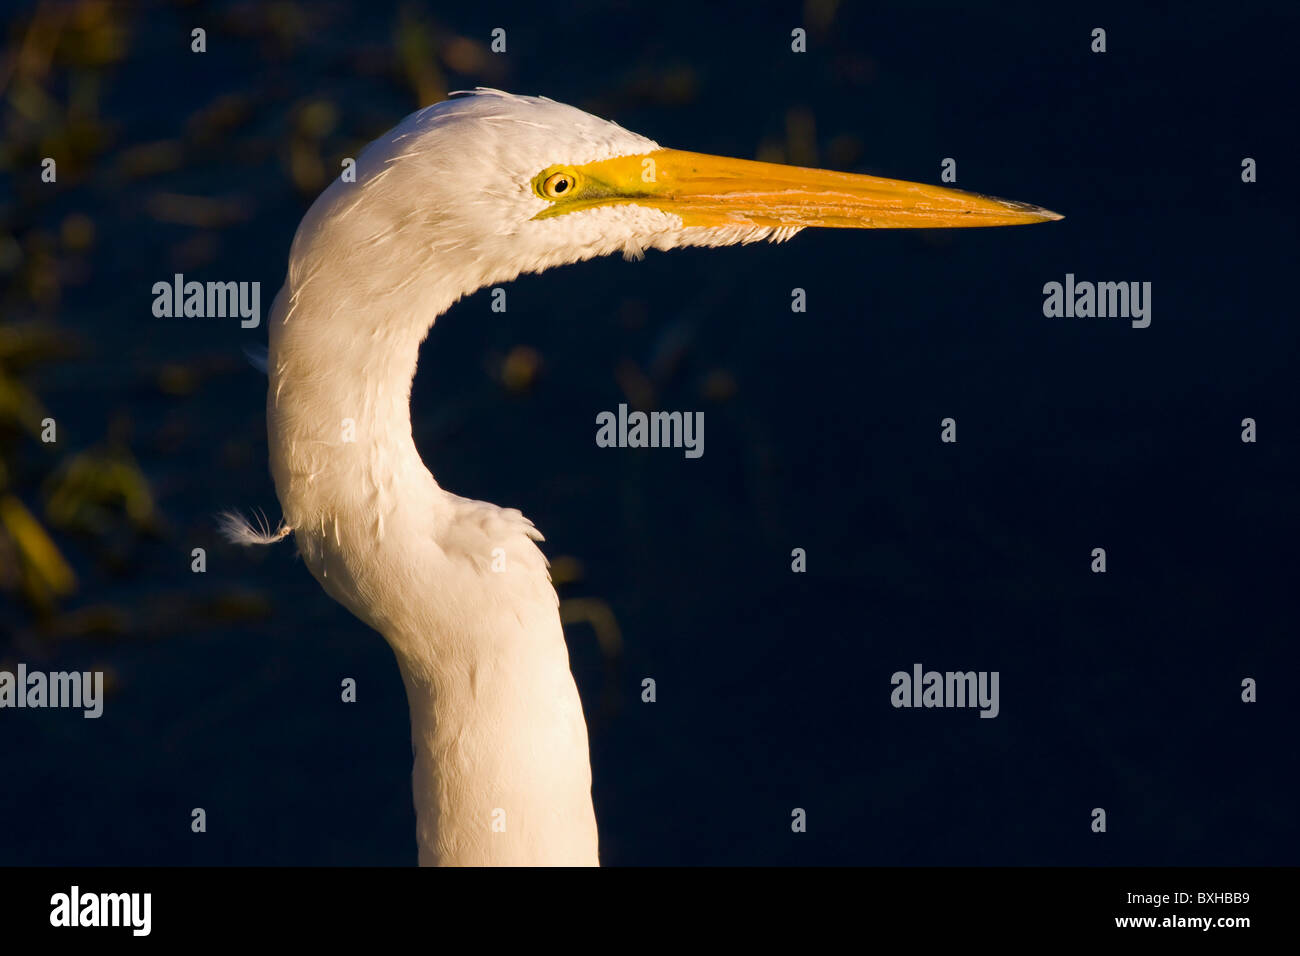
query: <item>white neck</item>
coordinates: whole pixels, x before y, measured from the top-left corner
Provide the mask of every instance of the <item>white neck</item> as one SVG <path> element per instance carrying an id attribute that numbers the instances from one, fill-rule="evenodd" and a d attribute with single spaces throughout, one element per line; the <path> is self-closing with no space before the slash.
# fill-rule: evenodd
<path id="1" fill-rule="evenodd" d="M 547 569 L 530 523 L 516 512 L 451 495 L 440 488 L 416 452 L 410 428 L 409 396 L 420 344 L 436 316 L 460 295 L 453 282 L 435 275 L 382 295 L 365 288 L 351 298 L 318 267 L 294 270 L 277 298 L 270 321 L 268 424 L 272 469 L 286 522 L 292 527 L 304 561 L 329 594 L 382 634 L 395 652 L 409 700 L 415 757 L 414 786 L 421 864 L 597 864 L 597 845 L 586 729 Z"/>

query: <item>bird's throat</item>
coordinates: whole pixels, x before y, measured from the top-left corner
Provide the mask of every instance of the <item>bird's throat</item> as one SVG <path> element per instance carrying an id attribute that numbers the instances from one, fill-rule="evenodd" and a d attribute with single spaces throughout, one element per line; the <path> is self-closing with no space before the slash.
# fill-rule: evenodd
<path id="1" fill-rule="evenodd" d="M 587 733 L 545 560 L 534 543 L 532 526 L 517 512 L 443 492 L 421 460 L 411 435 L 409 394 L 425 326 L 405 316 L 368 316 L 375 329 L 355 327 L 355 316 L 332 304 L 281 290 L 270 323 L 268 423 L 272 468 L 280 501 L 304 561 L 328 593 L 385 637 L 397 657 L 409 701 L 415 761 L 413 783 L 422 864 L 596 865 L 597 849 Z"/>

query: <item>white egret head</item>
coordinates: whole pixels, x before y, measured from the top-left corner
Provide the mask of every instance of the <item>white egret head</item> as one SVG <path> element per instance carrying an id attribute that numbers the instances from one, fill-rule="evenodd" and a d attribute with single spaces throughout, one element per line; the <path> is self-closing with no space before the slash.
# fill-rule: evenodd
<path id="1" fill-rule="evenodd" d="M 663 148 L 653 141 L 570 106 L 542 98 L 480 90 L 419 110 L 372 144 L 359 157 L 355 183 L 337 181 L 320 198 L 301 226 L 292 259 L 299 264 L 312 262 L 311 244 L 327 249 L 332 269 L 347 268 L 352 276 L 369 276 L 367 294 L 376 295 L 420 281 L 411 252 L 423 254 L 432 278 L 462 293 L 562 264 L 616 252 L 634 259 L 647 250 L 691 245 L 718 246 L 768 239 L 780 241 L 809 226 L 864 228 L 986 226 L 1032 223 L 1061 218 L 1039 207 L 945 188 L 866 176 L 725 158 Z M 401 249 L 389 264 L 403 275 L 392 276 L 378 256 Z"/>

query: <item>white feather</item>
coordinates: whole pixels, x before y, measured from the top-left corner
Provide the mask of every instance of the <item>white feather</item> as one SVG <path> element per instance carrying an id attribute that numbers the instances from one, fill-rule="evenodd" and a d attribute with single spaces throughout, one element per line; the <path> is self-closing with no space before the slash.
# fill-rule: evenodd
<path id="1" fill-rule="evenodd" d="M 238 512 L 226 511 L 217 516 L 219 531 L 226 540 L 232 543 L 244 546 L 276 544 L 292 533 L 292 529 L 281 522 L 273 532 L 264 514 L 260 514 L 256 526 Z"/>

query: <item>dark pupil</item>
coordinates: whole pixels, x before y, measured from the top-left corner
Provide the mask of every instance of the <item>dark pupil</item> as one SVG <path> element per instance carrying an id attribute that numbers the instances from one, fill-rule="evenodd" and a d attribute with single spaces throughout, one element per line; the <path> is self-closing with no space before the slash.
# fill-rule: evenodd
<path id="1" fill-rule="evenodd" d="M 561 178 L 554 183 L 554 189 L 557 194 L 565 192 L 567 189 L 569 184 L 567 179 Z"/>

